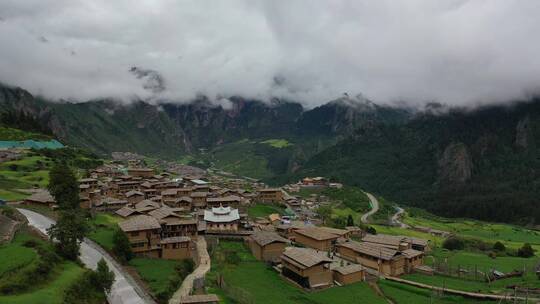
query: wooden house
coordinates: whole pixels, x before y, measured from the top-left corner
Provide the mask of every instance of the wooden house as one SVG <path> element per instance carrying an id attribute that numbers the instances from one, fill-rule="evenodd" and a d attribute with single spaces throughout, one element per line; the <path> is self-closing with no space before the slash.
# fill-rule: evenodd
<path id="1" fill-rule="evenodd" d="M 275 262 L 279 261 L 281 255 L 285 249 L 285 248 L 290 242 L 289 240 L 282 237 L 275 232 L 263 231 L 257 231 L 251 235 L 246 238 L 249 246 L 253 255 L 259 260 L 266 261 Z"/>
<path id="2" fill-rule="evenodd" d="M 307 248 L 288 247 L 285 250 L 281 256 L 282 268 L 282 275 L 287 278 L 305 288 L 311 288 L 309 289 L 329 287 L 333 285 L 333 276 L 332 272 L 329 268 L 329 265 L 332 261 L 324 255 L 326 254 Z"/>
<path id="3" fill-rule="evenodd" d="M 338 235 L 326 232 L 318 227 L 310 227 L 312 228 L 299 229 L 293 231 L 294 241 L 308 247 L 319 250 L 324 251 L 331 251 L 335 242 L 339 237 Z"/>
<path id="4" fill-rule="evenodd" d="M 397 250 L 371 243 L 351 241 L 347 242 L 336 244 L 336 252 L 343 258 L 362 265 L 363 266 L 377 271 L 382 274 L 392 276 L 398 276 L 405 273 L 406 260 L 404 256 Z"/>
<path id="5" fill-rule="evenodd" d="M 130 242 L 132 250 L 136 255 L 139 255 L 153 257 L 160 257 L 160 243 L 161 239 L 160 234 L 161 226 L 157 219 L 146 215 L 138 215 L 118 224 L 120 228 L 127 236 Z"/>
<path id="6" fill-rule="evenodd" d="M 281 189 L 279 188 L 265 188 L 263 189 L 259 189 L 258 192 L 257 200 L 260 202 L 265 203 L 279 203 L 283 201 L 283 193 Z"/>
<path id="7" fill-rule="evenodd" d="M 189 237 L 181 236 L 171 237 L 161 239 L 160 243 L 161 247 L 161 258 L 166 259 L 174 259 L 176 260 L 187 259 L 191 257 L 191 247 L 190 245 L 191 241 Z"/>

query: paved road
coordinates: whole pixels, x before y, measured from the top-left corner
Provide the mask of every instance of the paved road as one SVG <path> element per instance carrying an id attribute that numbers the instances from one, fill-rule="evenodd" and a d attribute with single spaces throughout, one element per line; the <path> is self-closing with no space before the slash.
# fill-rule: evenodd
<path id="1" fill-rule="evenodd" d="M 190 295 L 193 288 L 194 282 L 197 279 L 204 278 L 206 274 L 210 269 L 211 265 L 211 261 L 207 249 L 207 245 L 206 241 L 203 236 L 199 236 L 197 240 L 196 245 L 197 254 L 199 261 L 197 268 L 190 274 L 185 278 L 181 286 L 174 294 L 169 301 L 169 304 L 178 304 L 183 297 Z"/>
<path id="2" fill-rule="evenodd" d="M 122 271 L 120 266 L 102 249 L 94 243 L 88 240 L 81 242 L 80 255 L 80 260 L 89 268 L 96 269 L 98 261 L 103 257 L 115 275 L 115 281 L 112 286 L 111 291 L 107 296 L 109 304 L 118 304 L 155 303 L 135 282 L 128 274 Z M 47 234 L 47 229 L 55 223 L 53 220 L 33 211 L 18 208 L 17 210 L 23 214 L 28 219 L 29 225 L 34 227 L 44 234 Z"/>
<path id="3" fill-rule="evenodd" d="M 404 209 L 398 206 L 395 206 L 395 208 L 397 212 L 391 217 L 391 221 L 392 225 L 400 227 L 406 229 L 411 227 L 401 221 L 401 217 L 405 211 Z"/>
<path id="4" fill-rule="evenodd" d="M 371 194 L 366 192 L 365 193 L 368 197 L 371 203 L 371 210 L 364 214 L 361 218 L 362 223 L 368 223 L 368 217 L 376 213 L 379 209 L 379 204 L 378 200 Z"/>

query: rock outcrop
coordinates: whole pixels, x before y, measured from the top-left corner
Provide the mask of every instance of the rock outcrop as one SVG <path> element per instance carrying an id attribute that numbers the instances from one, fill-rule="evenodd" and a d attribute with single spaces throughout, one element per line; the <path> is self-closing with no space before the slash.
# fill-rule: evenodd
<path id="1" fill-rule="evenodd" d="M 453 143 L 447 146 L 439 159 L 438 166 L 439 164 L 439 181 L 442 183 L 451 183 L 449 184 L 463 183 L 469 180 L 472 176 L 473 162 L 469 150 L 465 144 L 460 142 L 456 143 Z"/>

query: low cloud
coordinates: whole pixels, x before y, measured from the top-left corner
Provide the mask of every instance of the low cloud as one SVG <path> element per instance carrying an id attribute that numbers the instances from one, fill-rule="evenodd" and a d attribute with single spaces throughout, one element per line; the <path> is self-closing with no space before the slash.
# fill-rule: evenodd
<path id="1" fill-rule="evenodd" d="M 415 104 L 434 102 L 457 105 L 499 102 L 530 97 L 538 92 L 540 81 L 540 43 L 538 39 L 540 0 L 445 0 L 441 1 L 423 0 L 401 1 L 384 0 L 318 1 L 265 1 L 241 0 L 221 1 L 201 0 L 191 1 L 157 0 L 130 1 L 82 0 L 2 0 L 0 4 L 0 82 L 19 86 L 50 98 L 80 101 L 109 97 L 128 101 L 134 98 L 186 102 L 204 94 L 215 101 L 225 95 L 268 100 L 272 97 L 282 97 L 315 106 L 347 93 L 351 96 L 362 95 L 378 103 L 404 102 Z"/>

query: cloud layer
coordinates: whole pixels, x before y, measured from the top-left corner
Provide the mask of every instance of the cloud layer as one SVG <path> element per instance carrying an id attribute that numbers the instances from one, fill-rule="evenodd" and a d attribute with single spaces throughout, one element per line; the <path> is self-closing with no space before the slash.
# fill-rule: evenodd
<path id="1" fill-rule="evenodd" d="M 0 5 L 0 82 L 19 86 L 50 98 L 83 101 L 96 98 L 112 97 L 127 100 L 134 98 L 161 98 L 184 102 L 202 94 L 217 99 L 234 95 L 250 98 L 268 99 L 273 96 L 294 99 L 310 106 L 318 105 L 347 92 L 351 95 L 360 93 L 377 102 L 407 101 L 413 103 L 432 101 L 460 105 L 502 101 L 527 97 L 537 92 L 540 84 L 540 17 L 540 0 L 451 0 L 443 1 L 421 0 L 400 1 L 386 0 L 314 1 L 196 0 L 192 1 L 160 0 L 129 1 L 125 0 L 1 0 Z"/>

